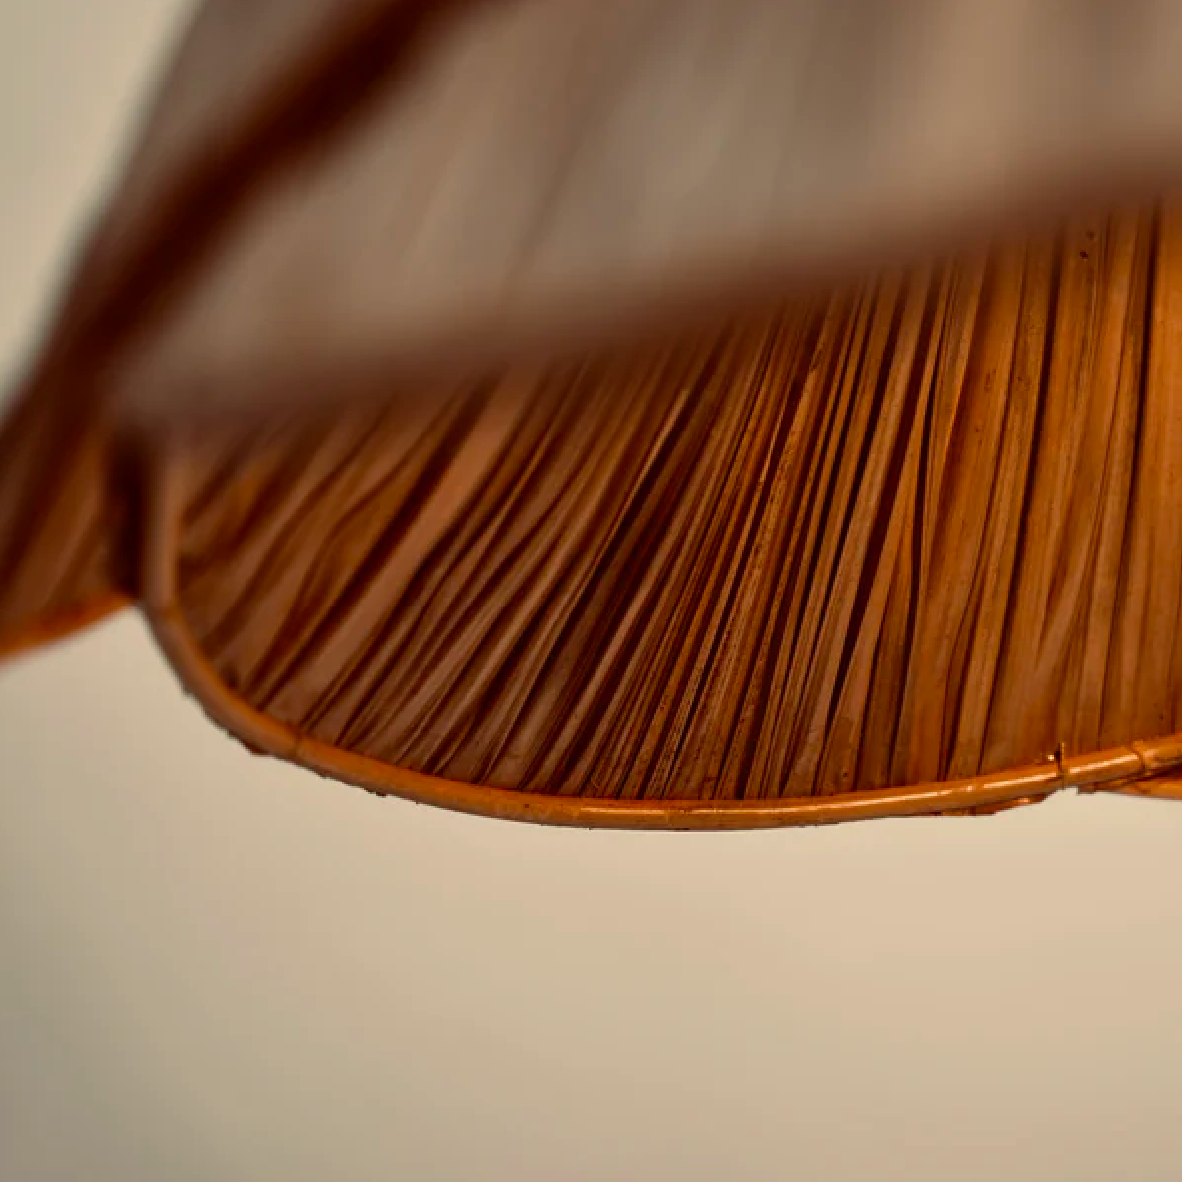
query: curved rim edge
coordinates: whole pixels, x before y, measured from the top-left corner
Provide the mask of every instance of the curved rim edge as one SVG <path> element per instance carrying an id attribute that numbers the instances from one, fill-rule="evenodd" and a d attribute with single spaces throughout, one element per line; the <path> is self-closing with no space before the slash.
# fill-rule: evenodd
<path id="1" fill-rule="evenodd" d="M 35 618 L 7 632 L 0 633 L 0 662 L 7 661 L 39 648 L 66 639 L 134 603 L 134 598 L 123 591 L 109 591 L 66 609 Z"/>

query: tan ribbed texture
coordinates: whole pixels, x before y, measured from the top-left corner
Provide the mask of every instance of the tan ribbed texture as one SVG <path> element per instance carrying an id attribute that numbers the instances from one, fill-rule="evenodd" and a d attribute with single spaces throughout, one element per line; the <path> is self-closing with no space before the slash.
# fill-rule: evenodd
<path id="1" fill-rule="evenodd" d="M 369 787 L 497 815 L 590 824 L 733 826 L 1004 807 L 1071 786 L 1172 793 L 1182 718 L 1182 205 L 1145 202 L 967 252 L 946 235 L 1009 209 L 997 181 L 1029 212 L 1060 183 L 1126 165 L 1165 184 L 1182 132 L 1170 46 L 1182 27 L 1160 3 L 1094 4 L 1083 21 L 1023 0 L 988 9 L 960 0 L 919 0 L 887 10 L 765 0 L 571 4 L 210 0 L 195 20 L 111 209 L 96 231 L 46 347 L 0 437 L 0 653 L 14 652 L 139 598 L 177 671 L 215 718 L 253 746 Z M 1053 42 L 1064 54 L 1054 71 L 1034 51 Z M 1088 79 L 1114 96 L 1091 110 Z"/>

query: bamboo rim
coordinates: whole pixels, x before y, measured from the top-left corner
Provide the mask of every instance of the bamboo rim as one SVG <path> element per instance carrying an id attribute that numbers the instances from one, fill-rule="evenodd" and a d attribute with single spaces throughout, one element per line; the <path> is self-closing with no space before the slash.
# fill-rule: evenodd
<path id="1" fill-rule="evenodd" d="M 266 754 L 379 794 L 485 817 L 559 826 L 640 830 L 735 830 L 817 825 L 896 817 L 998 811 L 1009 806 L 1036 803 L 1064 789 L 1182 800 L 1182 732 L 1072 757 L 1061 748 L 1042 762 L 968 778 L 823 796 L 720 800 L 682 799 L 620 800 L 524 792 L 452 780 L 421 773 L 331 745 L 262 713 L 230 688 L 201 649 L 189 628 L 179 597 L 177 571 L 185 476 L 184 451 L 160 443 L 146 473 L 147 516 L 142 555 L 141 605 L 150 628 L 187 692 L 196 698 L 209 717 L 256 753 Z"/>

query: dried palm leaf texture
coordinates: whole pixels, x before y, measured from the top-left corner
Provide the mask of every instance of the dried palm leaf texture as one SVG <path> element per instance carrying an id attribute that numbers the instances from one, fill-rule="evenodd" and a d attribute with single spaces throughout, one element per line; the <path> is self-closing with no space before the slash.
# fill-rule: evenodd
<path id="1" fill-rule="evenodd" d="M 471 0 L 209 0 L 191 25 L 123 181 L 97 228 L 39 359 L 0 434 L 0 645 L 10 652 L 137 599 L 188 690 L 246 744 L 369 788 L 499 816 L 617 826 L 732 827 L 997 808 L 1071 786 L 1181 796 L 1182 727 L 1182 205 L 1167 200 L 1182 153 L 1182 17 L 1162 2 L 722 0 Z"/>

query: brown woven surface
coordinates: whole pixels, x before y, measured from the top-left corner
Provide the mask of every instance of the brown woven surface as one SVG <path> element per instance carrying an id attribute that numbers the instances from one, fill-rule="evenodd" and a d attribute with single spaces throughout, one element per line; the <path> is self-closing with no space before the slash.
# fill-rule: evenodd
<path id="1" fill-rule="evenodd" d="M 452 780 L 561 795 L 653 800 L 799 797 L 968 777 L 1167 734 L 1177 729 L 1182 651 L 1182 534 L 1174 488 L 1182 469 L 1182 405 L 1176 401 L 1182 218 L 1172 209 L 1076 226 L 1058 241 L 1016 245 L 942 270 L 889 276 L 847 296 L 640 354 L 477 386 L 441 407 L 338 419 L 332 426 L 201 447 L 187 457 L 185 509 L 179 510 L 176 605 L 219 676 L 247 702 L 302 735 L 396 766 Z"/>
<path id="2" fill-rule="evenodd" d="M 835 27 L 810 5 L 641 4 L 436 6 L 389 2 L 215 3 L 200 12 L 113 207 L 98 229 L 23 399 L 0 430 L 0 652 L 13 651 L 141 597 L 172 661 L 218 719 L 255 746 L 368 786 L 498 814 L 595 823 L 732 825 L 998 807 L 1070 786 L 1138 784 L 1174 768 L 1182 693 L 1182 212 L 1149 201 L 942 261 L 863 269 L 860 280 L 814 281 L 859 242 L 904 240 L 896 208 L 944 242 L 940 210 L 991 192 L 984 173 L 960 174 L 938 150 L 989 87 L 977 74 L 960 79 L 963 114 L 917 137 L 950 185 L 898 205 L 899 160 L 866 189 L 876 155 L 845 159 L 868 173 L 827 173 L 821 137 L 767 118 L 796 76 L 774 52 L 825 44 L 873 64 L 857 3 Z M 1123 11 L 1129 51 L 1157 38 L 1116 114 L 1036 122 L 1080 150 L 1056 160 L 1062 179 L 1121 145 L 1168 147 L 1174 131 L 1165 48 L 1182 23 L 1146 3 Z M 900 8 L 905 19 L 953 38 L 922 58 L 940 77 L 972 31 L 994 30 L 990 61 L 1014 63 L 1015 29 L 1035 29 L 1041 5 L 1015 2 L 984 16 L 952 0 Z M 738 201 L 770 147 L 821 186 L 768 189 L 759 208 Z M 1018 167 L 1041 139 L 1016 135 L 992 162 L 1031 196 L 1048 177 Z M 712 298 L 679 328 L 664 293 L 689 291 L 702 278 Z M 999 132 L 1032 105 L 1019 97 L 976 117 Z M 869 98 L 891 94 L 899 63 L 866 76 Z M 1105 47 L 1080 31 L 1076 71 Z M 691 202 L 668 188 L 696 160 Z M 1120 78 L 1119 54 L 1089 78 Z"/>

